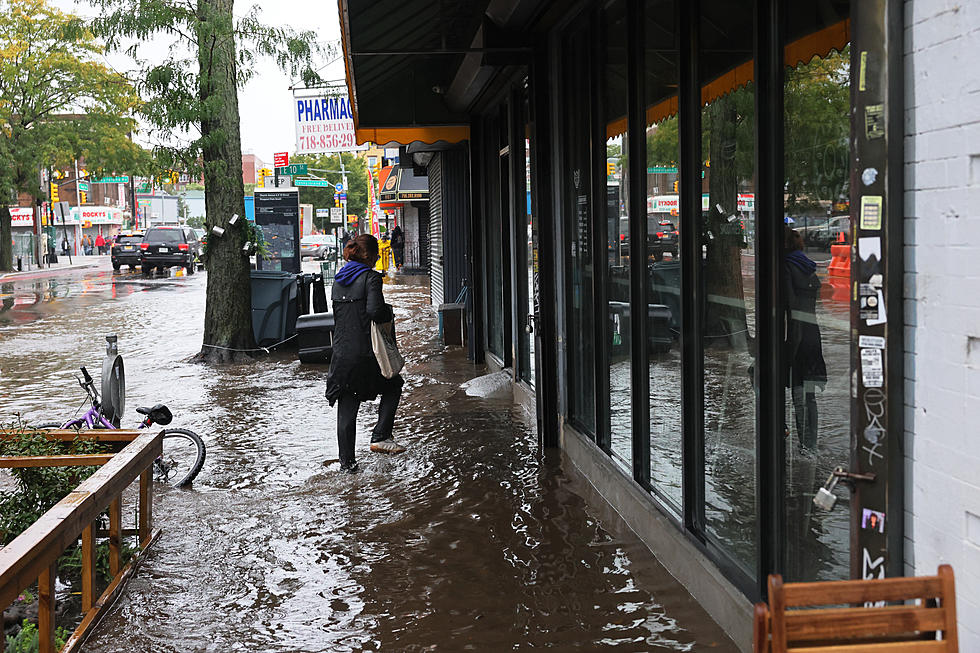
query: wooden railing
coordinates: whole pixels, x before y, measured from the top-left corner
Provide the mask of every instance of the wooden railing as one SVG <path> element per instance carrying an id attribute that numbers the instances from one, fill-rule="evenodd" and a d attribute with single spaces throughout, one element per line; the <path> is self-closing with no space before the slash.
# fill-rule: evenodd
<path id="1" fill-rule="evenodd" d="M 115 430 L 94 433 L 97 440 L 108 442 L 129 442 L 115 455 L 96 454 L 69 456 L 0 458 L 0 467 L 32 467 L 62 465 L 101 465 L 99 469 L 9 544 L 0 550 L 0 608 L 4 609 L 36 581 L 38 585 L 38 625 L 40 653 L 55 653 L 55 582 L 58 558 L 81 538 L 82 620 L 62 649 L 63 653 L 78 651 L 85 638 L 117 596 L 149 547 L 160 533 L 152 530 L 152 464 L 162 453 L 162 438 L 159 432 Z M 96 539 L 104 534 L 108 538 L 110 582 L 105 591 L 97 597 L 96 570 Z M 137 529 L 124 531 L 122 524 L 122 494 L 138 477 L 139 485 Z M 121 564 L 122 538 L 130 535 L 138 535 L 139 553 L 125 566 Z M 51 439 L 70 441 L 77 437 L 77 432 L 55 430 L 45 433 Z M 99 516 L 108 511 L 109 527 L 106 534 L 97 530 Z M 20 432 L 0 430 L 0 438 L 14 437 Z M 0 653 L 5 645 L 5 638 L 0 628 Z"/>

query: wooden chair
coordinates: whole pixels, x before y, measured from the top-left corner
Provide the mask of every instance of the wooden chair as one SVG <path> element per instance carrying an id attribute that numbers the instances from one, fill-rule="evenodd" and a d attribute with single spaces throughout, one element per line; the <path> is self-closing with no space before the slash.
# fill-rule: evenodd
<path id="1" fill-rule="evenodd" d="M 954 579 L 952 567 L 939 565 L 937 576 L 846 581 L 795 583 L 784 584 L 780 575 L 770 575 L 768 581 L 769 604 L 757 603 L 754 610 L 754 653 L 958 653 Z M 907 601 L 918 601 L 913 604 L 903 604 Z"/>

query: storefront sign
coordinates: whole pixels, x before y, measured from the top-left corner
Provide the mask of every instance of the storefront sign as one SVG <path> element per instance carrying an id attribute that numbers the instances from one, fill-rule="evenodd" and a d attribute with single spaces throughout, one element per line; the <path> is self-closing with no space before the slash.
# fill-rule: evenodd
<path id="1" fill-rule="evenodd" d="M 122 213 L 119 209 L 112 207 L 85 207 L 80 210 L 76 207 L 71 208 L 71 216 L 68 222 L 81 223 L 89 222 L 92 224 L 123 224 Z"/>
<path id="2" fill-rule="evenodd" d="M 34 210 L 29 207 L 10 207 L 9 209 L 11 216 L 11 227 L 33 227 L 34 223 Z"/>
<path id="3" fill-rule="evenodd" d="M 744 193 L 739 193 L 737 199 L 737 210 L 741 212 L 754 212 L 754 206 L 755 198 L 754 193 L 742 194 Z"/>
<path id="4" fill-rule="evenodd" d="M 350 151 L 365 149 L 356 145 L 352 111 L 348 97 L 344 96 L 320 96 L 300 98 L 294 98 L 294 117 L 296 133 L 296 154 L 305 154 Z"/>

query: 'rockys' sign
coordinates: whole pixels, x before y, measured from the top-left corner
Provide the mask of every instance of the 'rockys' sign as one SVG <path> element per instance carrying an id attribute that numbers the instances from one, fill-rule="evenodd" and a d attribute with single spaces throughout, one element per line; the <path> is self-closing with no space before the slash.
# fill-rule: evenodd
<path id="1" fill-rule="evenodd" d="M 296 131 L 296 154 L 310 154 L 330 152 L 350 151 L 364 149 L 356 144 L 352 111 L 348 96 L 320 96 L 298 97 L 293 99 L 294 115 Z"/>

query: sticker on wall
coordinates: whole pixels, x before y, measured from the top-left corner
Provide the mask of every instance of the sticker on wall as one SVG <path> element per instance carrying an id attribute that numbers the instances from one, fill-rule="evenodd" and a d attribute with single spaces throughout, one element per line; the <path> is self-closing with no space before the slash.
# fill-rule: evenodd
<path id="1" fill-rule="evenodd" d="M 869 348 L 884 349 L 886 342 L 884 337 L 861 335 L 859 338 L 859 347 L 864 348 Z"/>
<path id="2" fill-rule="evenodd" d="M 876 168 L 870 167 L 872 168 L 867 168 L 862 172 L 861 179 L 865 186 L 869 186 L 875 182 L 878 176 L 878 172 Z"/>
<path id="3" fill-rule="evenodd" d="M 880 230 L 882 222 L 882 212 L 883 200 L 882 196 L 867 195 L 861 198 L 860 217 L 860 228 L 863 230 Z"/>
<path id="4" fill-rule="evenodd" d="M 884 382 L 882 349 L 873 348 L 862 348 L 860 351 L 862 383 L 867 388 L 881 388 Z"/>
<path id="5" fill-rule="evenodd" d="M 883 138 L 885 134 L 884 127 L 884 108 L 883 103 L 865 106 L 865 126 L 866 136 L 868 140 Z"/>
<path id="6" fill-rule="evenodd" d="M 880 533 L 884 533 L 885 516 L 884 512 L 863 508 L 861 529 L 876 531 Z"/>
<path id="7" fill-rule="evenodd" d="M 862 51 L 860 54 L 859 79 L 859 91 L 866 91 L 866 78 L 868 55 L 868 51 Z"/>

